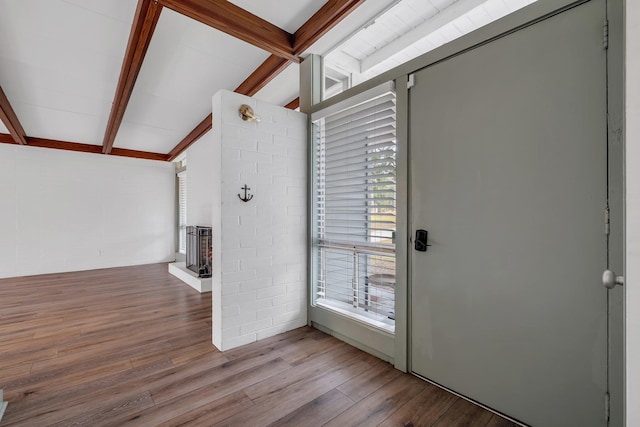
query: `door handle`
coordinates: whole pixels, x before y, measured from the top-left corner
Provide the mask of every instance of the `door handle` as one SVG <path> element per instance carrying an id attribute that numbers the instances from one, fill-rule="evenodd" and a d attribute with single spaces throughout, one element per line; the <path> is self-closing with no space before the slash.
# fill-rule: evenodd
<path id="1" fill-rule="evenodd" d="M 624 276 L 617 276 L 613 271 L 609 270 L 605 270 L 602 277 L 603 285 L 608 289 L 613 289 L 617 285 L 624 286 Z"/>
<path id="2" fill-rule="evenodd" d="M 428 231 L 423 229 L 419 229 L 417 230 L 416 231 L 415 238 L 414 247 L 416 251 L 420 251 L 422 252 L 427 251 L 427 247 L 432 245 L 428 244 Z"/>

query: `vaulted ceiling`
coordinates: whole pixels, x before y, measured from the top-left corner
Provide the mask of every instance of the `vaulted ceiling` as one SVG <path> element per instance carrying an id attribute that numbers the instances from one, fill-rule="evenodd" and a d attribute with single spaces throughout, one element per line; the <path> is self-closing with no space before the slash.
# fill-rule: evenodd
<path id="1" fill-rule="evenodd" d="M 351 76 L 352 83 L 356 84 L 395 67 L 451 41 L 532 3 L 537 0 L 402 0 L 391 5 L 362 28 L 345 38 L 345 40 L 325 54 L 324 62 L 327 67 L 340 74 Z"/>
<path id="2" fill-rule="evenodd" d="M 16 144 L 167 161 L 174 159 L 212 127 L 211 96 L 221 89 L 231 90 L 275 104 L 295 109 L 298 105 L 300 59 L 310 53 L 322 54 L 335 80 L 347 76 L 352 84 L 365 80 L 528 4 L 536 0 L 70 0 L 0 0 L 0 143 Z"/>
<path id="3" fill-rule="evenodd" d="M 296 109 L 299 86 L 298 69 L 299 58 L 324 35 L 360 6 L 365 0 L 232 0 L 0 0 L 0 90 L 0 142 L 170 161 L 211 128 L 211 96 L 220 89 L 232 90 Z M 368 19 L 366 10 L 359 21 Z"/>

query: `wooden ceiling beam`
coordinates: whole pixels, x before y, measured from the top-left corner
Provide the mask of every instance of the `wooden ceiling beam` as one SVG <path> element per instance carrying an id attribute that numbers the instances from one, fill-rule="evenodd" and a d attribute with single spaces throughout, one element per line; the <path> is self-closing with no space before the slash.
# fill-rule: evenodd
<path id="1" fill-rule="evenodd" d="M 155 153 L 112 147 L 122 120 L 163 6 L 248 42 L 272 53 L 235 91 L 251 97 L 269 83 L 292 62 L 299 62 L 299 55 L 307 49 L 365 0 L 330 0 L 292 35 L 272 24 L 238 7 L 226 0 L 138 0 L 137 7 L 102 147 L 95 145 L 31 137 L 26 135 L 0 86 L 0 117 L 11 134 L 0 134 L 0 143 L 14 143 L 38 147 L 139 158 L 164 161 L 172 161 L 180 154 L 212 128 L 212 114 L 210 114 L 167 154 Z M 287 104 L 285 108 L 296 109 L 299 105 L 299 97 Z"/>
<path id="2" fill-rule="evenodd" d="M 287 60 L 273 55 L 271 55 L 246 79 L 234 90 L 237 93 L 252 97 L 254 95 L 271 81 L 286 68 L 291 63 Z"/>
<path id="3" fill-rule="evenodd" d="M 306 50 L 343 19 L 366 0 L 328 0 L 319 10 L 294 33 L 294 42 L 293 51 L 297 56 Z"/>
<path id="4" fill-rule="evenodd" d="M 25 131 L 22 126 L 9 102 L 9 101 L 1 87 L 0 88 L 0 119 L 4 124 L 8 130 L 13 141 L 18 144 L 23 145 L 27 144 Z"/>
<path id="5" fill-rule="evenodd" d="M 298 57 L 293 53 L 293 35 L 271 23 L 239 7 L 227 0 L 158 0 L 160 4 L 179 13 L 253 45 L 280 57 L 293 61 L 299 61 Z"/>
<path id="6" fill-rule="evenodd" d="M 121 71 L 103 141 L 102 150 L 103 154 L 111 154 L 114 142 L 118 131 L 121 124 L 136 81 L 140 71 L 154 31 L 161 13 L 162 6 L 152 0 L 139 0 L 134 18 Z"/>
<path id="7" fill-rule="evenodd" d="M 212 129 L 212 122 L 213 116 L 210 114 L 201 122 L 177 145 L 167 154 L 167 161 L 174 161 L 178 156 L 210 130 Z M 295 98 L 284 107 L 294 110 L 299 107 L 299 98 Z"/>
<path id="8" fill-rule="evenodd" d="M 28 137 L 29 145 L 35 147 L 55 149 L 88 153 L 101 154 L 102 152 L 101 146 L 97 145 L 79 143 L 55 140 L 43 138 L 34 138 Z"/>
<path id="9" fill-rule="evenodd" d="M 11 144 L 16 144 L 15 140 L 13 138 L 10 134 L 0 133 L 0 143 Z"/>
<path id="10" fill-rule="evenodd" d="M 102 154 L 102 147 L 98 145 L 80 143 L 56 140 L 51 139 L 25 136 L 27 146 L 80 152 L 98 154 Z M 150 152 L 117 148 L 113 148 L 111 154 L 116 156 L 163 161 L 168 161 L 168 154 Z M 11 136 L 7 134 L 0 133 L 0 143 L 15 144 Z"/>
<path id="11" fill-rule="evenodd" d="M 293 60 L 298 63 L 298 56 L 306 50 L 356 8 L 366 0 L 329 0 L 306 22 L 295 32 L 292 52 Z M 252 96 L 269 83 L 289 65 L 292 59 L 273 52 L 271 56 L 266 60 L 246 79 L 235 89 L 236 93 Z M 211 128 L 211 115 L 209 115 L 177 145 L 169 152 L 169 161 L 173 160 Z M 228 6 L 233 4 L 225 0 L 158 0 L 165 6 L 184 14 L 177 7 L 191 4 L 191 9 L 195 4 L 202 4 L 212 8 L 214 4 L 222 3 Z M 286 107 L 294 109 L 299 107 L 299 98 L 290 102 Z M 202 130 L 208 122 L 208 128 L 203 132 Z M 297 106 L 292 107 L 297 100 Z M 196 17 L 190 16 L 205 23 Z"/>
<path id="12" fill-rule="evenodd" d="M 168 154 L 159 153 L 127 149 L 120 148 L 114 147 L 111 154 L 115 156 L 134 158 L 150 160 L 163 161 L 169 161 Z"/>
<path id="13" fill-rule="evenodd" d="M 235 92 L 249 96 L 251 96 L 255 94 L 285 68 L 291 63 L 288 60 L 271 54 L 270 57 L 260 66 L 242 83 L 236 88 Z M 168 153 L 169 158 L 168 161 L 172 161 L 176 158 L 190 146 L 197 141 L 212 128 L 212 114 L 209 114 L 186 136 Z"/>
<path id="14" fill-rule="evenodd" d="M 284 106 L 284 108 L 295 110 L 300 107 L 300 99 L 299 97 L 294 99 Z"/>
<path id="15" fill-rule="evenodd" d="M 167 154 L 168 158 L 168 161 L 173 161 L 177 157 L 185 150 L 199 139 L 212 128 L 212 114 L 209 114 L 205 119 L 198 124 L 186 137 Z"/>

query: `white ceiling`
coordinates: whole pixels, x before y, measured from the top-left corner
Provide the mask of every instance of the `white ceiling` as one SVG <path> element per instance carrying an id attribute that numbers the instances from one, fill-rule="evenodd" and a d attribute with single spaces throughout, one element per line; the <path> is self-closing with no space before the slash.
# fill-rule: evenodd
<path id="1" fill-rule="evenodd" d="M 271 82 L 254 95 L 255 98 L 276 105 L 285 105 L 299 96 L 299 84 L 300 80 L 299 75 L 299 65 L 292 63 Z"/>
<path id="2" fill-rule="evenodd" d="M 378 16 L 401 0 L 366 0 L 348 15 L 345 17 L 334 27 L 302 54 L 303 57 L 310 53 L 322 55 L 325 55 L 333 50 L 347 39 L 374 20 Z"/>
<path id="3" fill-rule="evenodd" d="M 256 68 L 269 56 L 267 52 L 164 7 L 160 17 L 121 126 L 113 146 L 138 150 L 167 153 L 212 111 L 211 96 L 221 89 L 234 90 Z"/>
<path id="4" fill-rule="evenodd" d="M 77 0 L 73 1 L 51 0 L 0 0 L 0 83 L 28 135 L 32 136 L 101 145 L 136 3 L 128 0 L 94 1 Z"/>
<path id="5" fill-rule="evenodd" d="M 28 136 L 98 145 L 102 142 L 138 0 L 0 0 L 0 82 Z M 167 153 L 211 112 L 211 96 L 221 89 L 235 90 L 270 54 L 164 7 L 159 20 L 114 144 L 115 147 L 162 153 Z M 326 62 L 346 73 L 352 73 L 356 82 L 380 73 L 491 21 L 535 0 L 371 0 L 367 0 L 301 55 L 316 53 L 326 56 Z M 289 32 L 293 33 L 325 4 L 327 0 L 230 0 L 235 4 Z M 285 105 L 297 97 L 299 90 L 299 65 L 292 64 L 254 96 L 259 99 L 278 105 Z M 0 122 L 0 133 L 8 133 L 6 127 Z"/>
<path id="6" fill-rule="evenodd" d="M 276 1 L 236 0 L 230 0 L 230 2 L 279 27 L 292 34 L 301 26 L 318 10 L 326 3 L 326 0 L 280 0 Z"/>
<path id="7" fill-rule="evenodd" d="M 361 60 L 408 32 L 453 4 L 457 0 L 403 0 L 377 19 L 375 23 L 360 31 L 350 40 L 343 45 L 342 50 L 356 59 Z"/>
<path id="8" fill-rule="evenodd" d="M 102 143 L 136 7 L 137 0 L 0 0 L 0 82 L 27 134 L 31 136 L 97 145 Z M 221 89 L 234 90 L 268 57 L 269 53 L 164 7 L 114 143 L 114 147 L 153 152 L 167 153 L 211 112 L 211 96 Z M 291 33 L 295 31 L 325 4 L 327 0 L 274 0 L 257 2 L 250 0 L 234 0 L 235 4 Z M 255 95 L 260 99 L 283 106 L 297 97 L 299 89 L 298 64 L 293 64 Z M 0 134 L 9 132 L 0 122 Z"/>
<path id="9" fill-rule="evenodd" d="M 6 128 L 4 124 L 0 121 L 0 133 L 9 133 L 8 129 Z"/>
<path id="10" fill-rule="evenodd" d="M 369 79 L 453 40 L 536 1 L 537 0 L 401 0 L 375 19 L 375 21 L 353 33 L 345 40 L 326 53 L 325 64 L 346 74 L 350 74 L 355 83 Z"/>

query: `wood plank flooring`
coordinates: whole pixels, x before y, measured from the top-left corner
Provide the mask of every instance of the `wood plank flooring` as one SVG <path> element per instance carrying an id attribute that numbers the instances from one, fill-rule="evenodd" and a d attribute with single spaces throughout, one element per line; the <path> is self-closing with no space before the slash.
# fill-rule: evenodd
<path id="1" fill-rule="evenodd" d="M 167 264 L 150 265 L 0 280 L 0 385 L 9 404 L 0 426 L 268 426 L 514 426 L 510 422 L 410 375 L 400 373 L 388 364 L 318 331 L 307 327 L 222 353 L 211 344 L 211 294 L 200 294 L 167 273 Z"/>

